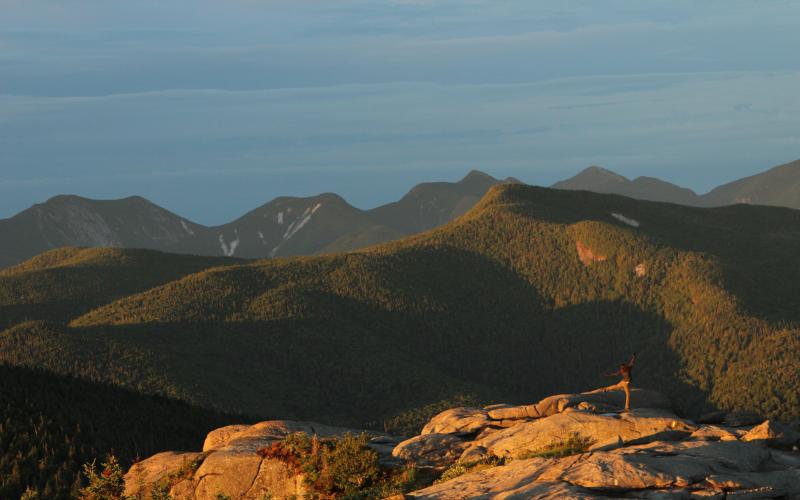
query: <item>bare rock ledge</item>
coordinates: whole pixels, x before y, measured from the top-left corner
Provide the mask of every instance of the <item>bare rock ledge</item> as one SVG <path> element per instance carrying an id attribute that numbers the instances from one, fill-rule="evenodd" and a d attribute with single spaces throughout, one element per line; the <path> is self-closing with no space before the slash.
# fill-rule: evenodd
<path id="1" fill-rule="evenodd" d="M 634 411 L 622 414 L 622 395 L 617 393 L 556 395 L 526 406 L 496 405 L 485 408 L 452 408 L 432 418 L 419 435 L 403 441 L 376 433 L 369 445 L 379 453 L 383 467 L 414 467 L 438 473 L 456 465 L 462 475 L 448 474 L 452 479 L 391 499 L 550 499 L 632 498 L 669 499 L 717 498 L 722 499 L 800 499 L 800 433 L 776 421 L 759 419 L 750 414 L 720 412 L 703 419 L 708 425 L 676 417 L 667 399 L 654 391 L 634 390 Z M 134 465 L 125 476 L 126 495 L 144 499 L 152 498 L 153 484 L 166 484 L 172 499 L 214 500 L 221 494 L 233 499 L 301 498 L 310 493 L 302 478 L 281 461 L 263 458 L 256 451 L 296 431 L 324 437 L 333 437 L 361 431 L 305 422 L 269 421 L 251 425 L 232 425 L 210 432 L 200 452 L 163 452 Z"/>

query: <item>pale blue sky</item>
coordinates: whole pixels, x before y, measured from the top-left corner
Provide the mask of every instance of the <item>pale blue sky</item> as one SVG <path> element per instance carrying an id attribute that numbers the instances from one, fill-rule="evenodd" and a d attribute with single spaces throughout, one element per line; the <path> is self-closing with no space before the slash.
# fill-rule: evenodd
<path id="1" fill-rule="evenodd" d="M 364 209 L 394 199 L 422 180 L 457 180 L 471 168 L 547 185 L 595 163 L 629 176 L 652 175 L 700 190 L 800 157 L 800 2 L 775 0 L 602 0 L 571 1 L 505 0 L 328 0 L 324 1 L 188 0 L 0 0 L 0 218 L 59 193 L 108 198 L 139 194 L 201 223 L 221 223 L 279 195 L 309 195 L 333 190 Z"/>

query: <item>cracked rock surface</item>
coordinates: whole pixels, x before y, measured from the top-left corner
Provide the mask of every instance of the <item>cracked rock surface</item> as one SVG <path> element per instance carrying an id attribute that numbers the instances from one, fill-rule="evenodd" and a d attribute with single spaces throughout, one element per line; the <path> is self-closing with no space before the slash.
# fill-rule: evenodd
<path id="1" fill-rule="evenodd" d="M 166 452 L 157 454 L 132 466 L 125 476 L 125 496 L 144 499 L 152 498 L 153 485 L 160 481 L 167 484 L 170 497 L 174 499 L 216 500 L 220 494 L 237 499 L 262 499 L 267 492 L 275 499 L 296 497 L 301 499 L 307 493 L 302 478 L 281 461 L 262 458 L 256 451 L 292 433 L 301 432 L 322 437 L 337 437 L 349 432 L 355 434 L 361 431 L 306 422 L 282 421 L 267 421 L 251 425 L 233 425 L 214 430 L 206 438 L 202 453 L 196 452 L 188 453 Z M 376 448 L 384 446 L 387 438 L 383 437 L 381 442 L 376 444 Z"/>
<path id="2" fill-rule="evenodd" d="M 391 499 L 571 499 L 616 498 L 686 499 L 699 498 L 740 499 L 800 499 L 800 435 L 795 426 L 722 412 L 704 424 L 675 416 L 662 396 L 652 391 L 634 390 L 633 400 L 653 407 L 636 406 L 631 413 L 619 412 L 624 401 L 618 393 L 553 395 L 536 404 L 519 406 L 497 405 L 485 408 L 452 408 L 430 419 L 420 435 L 401 442 L 387 435 L 376 435 L 368 444 L 380 454 L 383 467 L 413 467 L 441 472 L 453 466 L 464 474 L 413 492 Z M 248 426 L 232 425 L 210 432 L 200 452 L 163 452 L 134 465 L 126 475 L 126 495 L 152 499 L 153 485 L 166 482 L 172 499 L 216 499 L 220 493 L 232 499 L 301 498 L 308 495 L 302 478 L 281 461 L 262 458 L 256 451 L 296 431 L 330 438 L 360 431 L 304 422 L 270 421 Z M 468 471 L 474 464 L 483 464 L 472 472 Z"/>
<path id="3" fill-rule="evenodd" d="M 405 495 L 406 499 L 540 499 L 640 498 L 689 499 L 694 498 L 747 499 L 764 498 L 800 499 L 800 436 L 791 428 L 772 421 L 764 421 L 753 427 L 753 419 L 721 418 L 727 425 L 704 425 L 680 418 L 670 411 L 658 395 L 642 391 L 638 400 L 653 402 L 655 408 L 636 408 L 630 413 L 609 412 L 608 407 L 621 407 L 613 395 L 598 394 L 553 396 L 535 404 L 516 407 L 504 406 L 488 411 L 489 421 L 471 440 L 461 434 L 460 449 L 466 450 L 454 464 L 466 465 L 485 458 L 504 459 L 504 464 L 470 473 Z M 567 456 L 548 458 L 532 456 L 555 449 L 565 442 L 581 442 L 582 449 L 569 451 Z M 442 415 L 433 419 L 441 426 Z M 460 415 L 464 412 L 450 411 L 450 415 Z"/>
<path id="4" fill-rule="evenodd" d="M 535 458 L 514 461 L 507 465 L 470 474 L 409 494 L 407 498 L 423 499 L 510 498 L 697 498 L 705 497 L 736 498 L 748 493 L 747 498 L 800 498 L 800 470 L 796 467 L 787 467 L 780 453 L 759 445 L 740 442 L 684 441 L 680 442 L 661 442 L 632 446 L 604 452 L 589 452 L 561 458 Z"/>

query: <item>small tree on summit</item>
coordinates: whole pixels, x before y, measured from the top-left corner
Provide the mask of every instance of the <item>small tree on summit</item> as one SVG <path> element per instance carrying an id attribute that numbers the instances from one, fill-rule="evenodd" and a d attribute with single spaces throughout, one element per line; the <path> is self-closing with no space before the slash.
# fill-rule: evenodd
<path id="1" fill-rule="evenodd" d="M 83 500 L 117 500 L 122 498 L 124 491 L 124 479 L 122 469 L 115 455 L 109 454 L 106 458 L 102 465 L 102 469 L 99 473 L 94 460 L 90 463 L 84 464 L 83 471 L 89 482 L 87 486 L 81 490 L 81 494 L 80 498 Z"/>

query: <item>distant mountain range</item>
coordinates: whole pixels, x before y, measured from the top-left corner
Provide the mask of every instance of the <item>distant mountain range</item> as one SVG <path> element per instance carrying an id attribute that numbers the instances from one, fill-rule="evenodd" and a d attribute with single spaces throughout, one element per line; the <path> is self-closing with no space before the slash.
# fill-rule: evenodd
<path id="1" fill-rule="evenodd" d="M 493 186 L 500 183 L 519 183 L 515 178 L 500 180 L 478 171 L 472 171 L 459 182 L 430 182 L 417 185 L 400 200 L 369 210 L 358 209 L 336 194 L 326 193 L 310 197 L 279 197 L 229 223 L 211 227 L 198 224 L 136 196 L 118 200 L 92 200 L 76 196 L 62 195 L 36 205 L 8 219 L 0 220 L 0 268 L 9 266 L 51 249 L 68 246 L 140 248 L 187 254 L 252 258 L 320 254 L 353 250 L 429 230 L 452 220 L 466 212 Z M 572 178 L 556 183 L 552 188 L 624 195 L 636 199 L 703 207 L 720 206 L 742 203 L 800 208 L 800 160 L 719 187 L 704 195 L 699 195 L 691 190 L 652 177 L 640 177 L 632 180 L 600 167 L 590 167 Z"/>
<path id="2" fill-rule="evenodd" d="M 610 194 L 617 194 L 643 200 L 668 202 L 691 206 L 709 207 L 739 204 L 748 204 L 786 207 L 800 209 L 800 160 L 773 168 L 765 172 L 738 180 L 718 187 L 706 194 L 700 195 L 691 190 L 651 177 L 641 177 L 631 180 L 607 169 L 595 166 L 588 168 L 572 178 L 556 183 L 552 187 L 557 189 L 582 190 Z"/>
<path id="3" fill-rule="evenodd" d="M 588 168 L 571 178 L 557 183 L 551 186 L 556 189 L 579 190 L 589 191 L 606 194 L 618 194 L 641 200 L 669 202 L 692 206 L 700 206 L 700 198 L 694 191 L 651 177 L 639 177 L 633 180 L 601 167 L 594 166 Z"/>
<path id="4" fill-rule="evenodd" d="M 250 258 L 316 254 L 351 250 L 395 239 L 436 227 L 452 220 L 470 209 L 491 186 L 503 182 L 519 182 L 511 178 L 501 181 L 481 172 L 472 171 L 459 182 L 436 182 L 419 184 L 400 200 L 371 210 L 360 210 L 332 192 L 310 197 L 279 197 L 227 224 L 209 227 L 191 221 L 137 196 L 116 200 L 95 200 L 69 195 L 57 196 L 0 222 L 0 267 L 9 266 L 51 249 L 68 246 L 138 248 L 207 256 L 232 256 Z"/>

